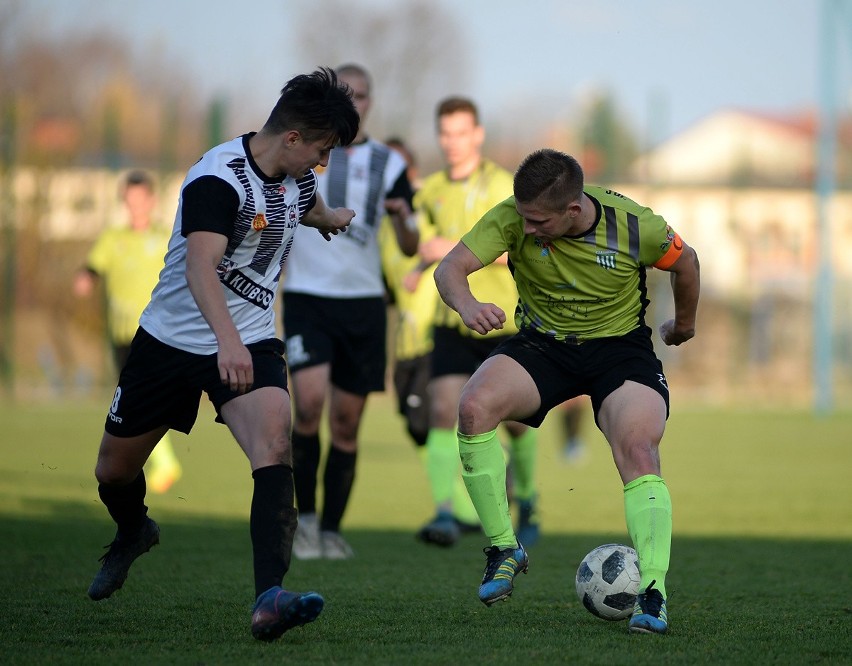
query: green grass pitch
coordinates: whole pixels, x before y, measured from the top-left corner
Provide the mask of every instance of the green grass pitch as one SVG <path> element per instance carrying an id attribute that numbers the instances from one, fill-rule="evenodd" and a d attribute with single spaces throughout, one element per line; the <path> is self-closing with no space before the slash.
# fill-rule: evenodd
<path id="1" fill-rule="evenodd" d="M 562 463 L 556 421 L 547 421 L 540 431 L 539 480 L 544 534 L 531 552 L 530 574 L 518 578 L 512 599 L 487 609 L 475 597 L 484 564 L 483 537 L 469 536 L 453 549 L 430 548 L 416 542 L 412 533 L 431 513 L 425 474 L 387 395 L 374 397 L 368 406 L 355 490 L 343 528 L 358 554 L 352 562 L 294 562 L 285 584 L 295 590 L 315 589 L 326 597 L 326 609 L 317 621 L 267 645 L 252 640 L 248 615 L 253 599 L 248 521 L 251 481 L 247 463 L 225 428 L 212 422 L 212 411 L 205 404 L 192 435 L 173 438 L 185 476 L 166 495 L 149 495 L 150 514 L 162 525 L 161 544 L 135 563 L 125 587 L 106 602 L 91 603 L 85 592 L 114 529 L 98 499 L 92 471 L 107 401 L 32 406 L 7 404 L 0 407 L 0 591 L 0 662 L 7 664 L 242 664 L 275 662 L 342 664 L 568 663 L 589 664 L 757 664 L 852 664 L 852 412 L 817 418 L 805 412 L 689 409 L 674 405 L 662 448 L 663 472 L 673 496 L 675 534 L 668 584 L 671 627 L 667 637 L 628 635 L 625 622 L 607 623 L 586 612 L 574 595 L 573 576 L 581 557 L 594 546 L 611 541 L 627 543 L 620 484 L 603 438 L 587 420 L 587 456 L 580 465 Z"/>

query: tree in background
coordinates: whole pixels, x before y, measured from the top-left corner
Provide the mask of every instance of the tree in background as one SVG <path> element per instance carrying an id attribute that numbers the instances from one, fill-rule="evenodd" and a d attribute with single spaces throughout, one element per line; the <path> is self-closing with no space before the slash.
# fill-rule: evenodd
<path id="1" fill-rule="evenodd" d="M 375 136 L 400 136 L 417 147 L 418 154 L 433 149 L 434 111 L 438 100 L 451 94 L 466 93 L 465 35 L 454 18 L 437 3 L 426 0 L 414 0 L 396 5 L 395 12 L 345 0 L 322 0 L 311 4 L 302 15 L 303 25 L 296 31 L 300 36 L 300 49 L 307 65 L 326 64 L 333 67 L 350 62 L 358 63 L 373 72 L 376 102 L 370 120 Z M 329 38 L 329 17 L 337 25 L 346 28 L 335 31 L 333 40 Z"/>
<path id="2" fill-rule="evenodd" d="M 608 92 L 596 92 L 590 96 L 580 115 L 579 128 L 582 150 L 580 158 L 589 181 L 608 182 L 619 182 L 627 178 L 629 167 L 638 154 L 637 142 L 631 129 L 619 112 L 614 96 Z"/>
<path id="3" fill-rule="evenodd" d="M 55 388 L 64 388 L 76 382 L 75 374 L 79 361 L 72 339 L 83 323 L 99 315 L 82 309 L 68 298 L 69 279 L 81 259 L 77 238 L 52 238 L 46 230 L 52 207 L 55 176 L 67 167 L 104 167 L 112 170 L 130 166 L 173 168 L 193 163 L 207 146 L 205 128 L 206 103 L 195 95 L 188 75 L 182 73 L 182 63 L 169 62 L 162 48 L 152 48 L 139 60 L 117 36 L 92 32 L 54 33 L 44 29 L 43 21 L 22 0 L 0 2 L 0 263 L 0 382 L 5 392 L 13 394 L 19 367 L 37 363 Z M 97 180 L 75 190 L 75 209 L 90 211 L 95 226 L 104 226 L 108 211 L 91 208 Z M 37 343 L 27 330 L 18 330 L 20 324 L 37 320 L 36 329 L 44 334 Z M 177 125 L 198 131 L 175 132 Z M 26 178 L 16 180 L 26 170 Z"/>
<path id="4" fill-rule="evenodd" d="M 159 48 L 149 48 L 144 60 L 137 59 L 123 41 L 110 34 L 78 32 L 46 34 L 23 2 L 11 1 L 0 6 L 0 99 L 13 101 L 17 120 L 15 137 L 5 137 L 15 143 L 18 163 L 37 166 L 160 166 L 164 135 L 178 137 L 171 149 L 180 164 L 191 164 L 207 145 L 204 130 L 205 103 L 194 94 L 189 76 Z M 186 127 L 199 127 L 199 132 L 171 133 L 168 124 L 177 122 Z M 8 135 L 9 127 L 2 127 L 0 131 Z"/>

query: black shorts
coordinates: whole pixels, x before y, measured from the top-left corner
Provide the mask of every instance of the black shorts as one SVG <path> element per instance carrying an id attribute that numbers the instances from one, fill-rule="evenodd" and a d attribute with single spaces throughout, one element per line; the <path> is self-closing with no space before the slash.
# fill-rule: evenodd
<path id="1" fill-rule="evenodd" d="M 287 361 L 291 372 L 326 363 L 331 364 L 331 380 L 334 385 L 348 392 L 361 395 L 384 390 L 386 366 L 386 307 L 383 297 L 340 299 L 285 292 L 283 303 L 283 320 L 287 352 Z"/>
<path id="2" fill-rule="evenodd" d="M 405 419 L 408 432 L 419 446 L 424 445 L 428 434 L 429 426 L 429 402 L 427 389 L 431 370 L 431 359 L 429 353 L 412 359 L 397 360 L 394 369 L 393 378 L 397 401 L 398 411 Z"/>
<path id="3" fill-rule="evenodd" d="M 519 421 L 534 427 L 540 426 L 549 410 L 569 399 L 585 393 L 591 397 L 596 423 L 599 410 L 604 399 L 628 380 L 647 386 L 657 391 L 665 400 L 667 417 L 669 410 L 669 391 L 661 362 L 656 358 L 648 327 L 640 327 L 621 337 L 592 340 L 578 344 L 561 342 L 529 330 L 522 331 L 496 348 L 494 354 L 503 354 L 515 360 L 525 368 L 535 383 L 541 397 L 541 406 L 536 413 Z"/>
<path id="4" fill-rule="evenodd" d="M 207 393 L 217 412 L 217 421 L 222 423 L 220 411 L 222 405 L 240 395 L 221 382 L 217 362 L 217 355 L 198 355 L 172 347 L 159 341 L 140 327 L 131 345 L 127 361 L 121 372 L 116 390 L 105 423 L 105 429 L 109 434 L 120 437 L 130 437 L 144 434 L 164 425 L 172 429 L 188 434 L 196 420 L 202 391 Z M 272 386 L 287 390 L 286 364 L 283 357 L 284 345 L 280 340 L 273 338 L 246 345 L 252 356 L 254 378 L 252 390 Z"/>
<path id="5" fill-rule="evenodd" d="M 464 335 L 456 328 L 436 326 L 433 330 L 433 343 L 431 376 L 435 378 L 448 375 L 462 375 L 471 376 L 478 368 L 494 351 L 501 343 L 509 339 L 512 335 L 483 337 L 475 333 L 476 337 Z"/>

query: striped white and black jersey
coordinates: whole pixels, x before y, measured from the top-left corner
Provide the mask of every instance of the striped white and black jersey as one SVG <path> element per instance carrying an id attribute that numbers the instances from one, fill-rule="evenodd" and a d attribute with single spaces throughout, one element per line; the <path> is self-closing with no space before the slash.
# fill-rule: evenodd
<path id="1" fill-rule="evenodd" d="M 149 304 L 141 316 L 140 323 L 152 336 L 169 345 L 196 354 L 208 355 L 218 352 L 217 341 L 189 289 L 186 278 L 187 235 L 194 231 L 208 231 L 225 235 L 228 239 L 227 249 L 217 270 L 231 316 L 244 344 L 276 336 L 273 306 L 283 265 L 290 251 L 298 224 L 316 202 L 317 176 L 311 171 L 302 178 L 269 178 L 260 171 L 247 148 L 252 134 L 247 134 L 210 150 L 190 169 L 182 185 L 176 217 L 163 268 Z M 312 227 L 305 232 L 321 235 Z"/>
<path id="2" fill-rule="evenodd" d="M 385 198 L 403 197 L 412 205 L 413 193 L 406 174 L 406 163 L 400 155 L 381 143 L 369 139 L 362 143 L 344 148 L 332 149 L 327 169 L 317 169 L 320 194 L 330 208 L 344 207 L 354 210 L 356 214 L 347 229 L 328 242 L 313 229 L 305 228 L 298 230 L 292 253 L 285 270 L 284 289 L 289 292 L 339 298 L 381 297 L 384 292 L 377 236 L 384 213 Z"/>

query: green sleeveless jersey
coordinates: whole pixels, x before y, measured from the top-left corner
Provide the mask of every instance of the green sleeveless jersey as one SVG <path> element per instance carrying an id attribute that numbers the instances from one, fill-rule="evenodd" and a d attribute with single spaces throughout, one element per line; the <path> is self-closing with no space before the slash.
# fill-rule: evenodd
<path id="1" fill-rule="evenodd" d="M 483 159 L 477 170 L 464 180 L 451 180 L 445 171 L 436 172 L 425 179 L 414 200 L 418 215 L 422 243 L 436 236 L 456 241 L 460 240 L 490 209 L 510 196 L 513 190 L 513 175 L 490 160 Z M 517 291 L 509 269 L 504 264 L 495 264 L 486 267 L 470 276 L 471 289 L 475 297 L 482 302 L 493 302 L 509 313 L 517 301 Z M 460 316 L 439 299 L 436 307 L 434 325 L 455 328 L 464 335 L 480 337 L 465 326 Z M 489 336 L 504 335 L 517 332 L 510 319 L 502 330 L 490 331 Z"/>
<path id="2" fill-rule="evenodd" d="M 507 250 L 519 297 L 514 314 L 518 328 L 532 329 L 557 339 L 576 342 L 605 337 L 621 336 L 643 325 L 648 302 L 645 280 L 647 266 L 669 267 L 683 251 L 680 239 L 662 217 L 620 194 L 601 187 L 588 186 L 583 189 L 595 205 L 596 221 L 590 230 L 578 237 L 562 237 L 546 243 L 524 233 L 524 221 L 516 210 L 514 196 L 490 210 L 461 241 L 486 265 Z"/>

